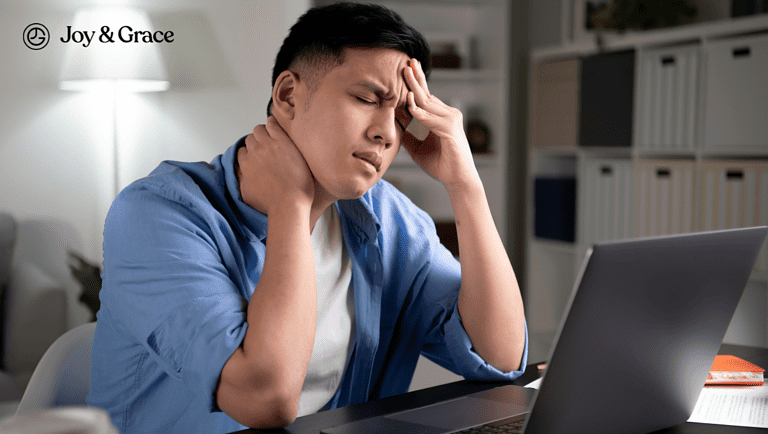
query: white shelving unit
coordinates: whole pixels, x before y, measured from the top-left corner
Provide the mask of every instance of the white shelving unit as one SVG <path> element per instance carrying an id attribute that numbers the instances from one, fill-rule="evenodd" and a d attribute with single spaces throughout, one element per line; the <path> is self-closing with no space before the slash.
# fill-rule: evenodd
<path id="1" fill-rule="evenodd" d="M 526 296 L 527 316 L 531 333 L 552 337 L 559 324 L 584 254 L 592 243 L 605 240 L 764 224 L 768 223 L 768 183 L 762 181 L 768 164 L 768 15 L 758 15 L 649 31 L 605 36 L 603 48 L 606 53 L 635 49 L 632 146 L 620 148 L 578 146 L 579 135 L 558 124 L 551 128 L 560 132 L 553 137 L 537 117 L 537 97 L 558 86 L 564 89 L 574 85 L 574 73 L 558 76 L 550 71 L 569 71 L 565 63 L 598 54 L 598 46 L 591 41 L 532 49 L 529 90 L 529 142 L 527 179 Z M 576 239 L 571 243 L 534 237 L 535 212 L 534 179 L 544 176 L 577 178 Z M 768 299 L 766 288 L 768 281 L 763 252 L 726 337 L 727 342 L 768 346 Z M 563 104 L 572 104 L 569 96 Z M 551 80 L 542 87 L 541 80 Z"/>

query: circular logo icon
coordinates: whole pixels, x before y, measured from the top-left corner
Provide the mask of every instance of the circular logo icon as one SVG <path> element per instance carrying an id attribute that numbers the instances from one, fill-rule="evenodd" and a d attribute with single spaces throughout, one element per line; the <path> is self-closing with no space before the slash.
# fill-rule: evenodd
<path id="1" fill-rule="evenodd" d="M 23 39 L 26 46 L 33 50 L 40 50 L 46 46 L 50 39 L 50 34 L 47 28 L 43 25 L 39 23 L 33 23 L 26 27 L 23 34 Z"/>

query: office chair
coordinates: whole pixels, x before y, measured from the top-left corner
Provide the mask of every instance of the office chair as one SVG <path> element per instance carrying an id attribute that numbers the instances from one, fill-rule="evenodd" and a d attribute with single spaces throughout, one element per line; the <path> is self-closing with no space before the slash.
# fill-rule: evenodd
<path id="1" fill-rule="evenodd" d="M 92 344 L 96 323 L 92 322 L 77 327 L 65 333 L 54 342 L 45 353 L 33 373 L 17 410 L 16 415 L 28 414 L 57 406 L 86 406 L 85 401 L 89 388 Z"/>

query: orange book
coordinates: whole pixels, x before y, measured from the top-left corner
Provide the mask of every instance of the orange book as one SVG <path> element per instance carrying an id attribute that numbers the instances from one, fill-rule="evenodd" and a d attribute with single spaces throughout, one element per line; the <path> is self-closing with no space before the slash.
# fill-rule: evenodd
<path id="1" fill-rule="evenodd" d="M 764 374 L 765 370 L 760 367 L 738 357 L 727 355 L 716 355 L 715 359 L 708 376 L 705 385 L 733 385 L 762 386 L 764 383 Z"/>

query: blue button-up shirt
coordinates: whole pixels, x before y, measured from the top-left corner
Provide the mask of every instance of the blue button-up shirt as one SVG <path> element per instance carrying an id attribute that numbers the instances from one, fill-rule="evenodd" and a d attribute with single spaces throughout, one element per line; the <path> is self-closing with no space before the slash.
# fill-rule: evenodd
<path id="1" fill-rule="evenodd" d="M 243 202 L 234 170 L 237 147 L 243 139 L 209 163 L 163 162 L 151 175 L 128 186 L 115 200 L 107 217 L 104 235 L 104 268 L 100 310 L 93 344 L 92 375 L 87 403 L 109 411 L 114 425 L 124 434 L 140 432 L 176 433 L 233 431 L 245 428 L 218 409 L 214 396 L 222 367 L 242 341 L 247 330 L 246 308 L 264 267 L 268 217 Z M 380 180 L 361 199 L 337 201 L 343 237 L 351 259 L 356 319 L 356 338 L 338 391 L 324 408 L 329 409 L 407 392 L 420 353 L 466 379 L 509 380 L 516 378 L 522 371 L 502 373 L 475 354 L 456 307 L 461 278 L 459 263 L 439 241 L 432 219 L 390 184 Z M 526 366 L 528 336 L 521 365 Z"/>

